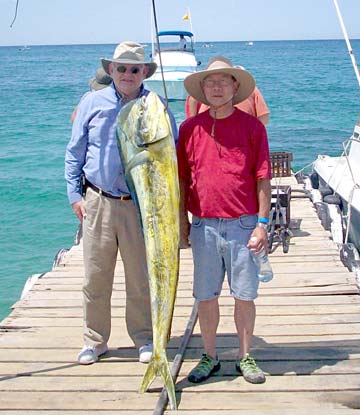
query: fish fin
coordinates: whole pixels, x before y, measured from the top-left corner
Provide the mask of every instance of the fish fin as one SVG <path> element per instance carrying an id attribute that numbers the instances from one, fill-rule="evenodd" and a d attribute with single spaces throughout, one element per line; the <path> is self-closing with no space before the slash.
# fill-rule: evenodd
<path id="1" fill-rule="evenodd" d="M 175 391 L 174 382 L 172 377 L 167 359 L 165 354 L 162 356 L 157 358 L 155 357 L 151 360 L 144 375 L 140 388 L 140 393 L 144 393 L 148 389 L 155 378 L 158 374 L 162 377 L 168 396 L 171 410 L 177 410 L 177 405 Z"/>

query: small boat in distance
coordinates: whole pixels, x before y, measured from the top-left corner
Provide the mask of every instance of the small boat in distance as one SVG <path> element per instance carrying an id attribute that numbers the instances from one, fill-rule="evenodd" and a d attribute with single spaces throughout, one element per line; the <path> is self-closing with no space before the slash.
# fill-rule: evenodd
<path id="1" fill-rule="evenodd" d="M 200 63 L 195 56 L 193 33 L 189 31 L 175 30 L 170 31 L 160 31 L 158 34 L 160 46 L 160 52 L 153 41 L 151 58 L 159 65 L 153 76 L 143 82 L 146 88 L 159 94 L 160 96 L 167 97 L 169 101 L 184 100 L 188 96 L 183 84 L 184 79 L 191 73 L 196 72 L 197 68 Z M 166 93 L 165 95 L 163 79 L 165 83 Z M 161 55 L 161 63 L 160 60 L 160 53 Z"/>
<path id="2" fill-rule="evenodd" d="M 25 51 L 30 50 L 30 47 L 25 45 L 24 46 L 17 49 L 20 51 Z"/>

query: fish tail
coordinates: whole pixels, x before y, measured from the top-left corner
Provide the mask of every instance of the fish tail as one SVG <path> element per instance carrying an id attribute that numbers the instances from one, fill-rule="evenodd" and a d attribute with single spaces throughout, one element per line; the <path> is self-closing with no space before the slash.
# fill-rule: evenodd
<path id="1" fill-rule="evenodd" d="M 156 364 L 154 359 L 152 359 L 147 366 L 147 368 L 142 380 L 142 382 L 139 389 L 140 393 L 144 393 L 150 386 L 151 384 L 154 380 L 158 372 L 158 368 Z"/>
<path id="2" fill-rule="evenodd" d="M 168 362 L 164 353 L 164 355 L 160 357 L 154 357 L 150 362 L 144 375 L 140 388 L 140 393 L 144 393 L 150 386 L 153 381 L 158 374 L 163 378 L 164 383 L 168 396 L 171 410 L 176 410 L 177 408 L 175 389 L 173 379 L 170 370 Z"/>

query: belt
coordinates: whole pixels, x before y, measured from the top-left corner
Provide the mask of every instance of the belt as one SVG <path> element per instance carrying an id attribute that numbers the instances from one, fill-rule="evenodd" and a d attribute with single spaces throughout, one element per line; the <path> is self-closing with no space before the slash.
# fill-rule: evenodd
<path id="1" fill-rule="evenodd" d="M 110 198 L 124 201 L 125 200 L 131 200 L 132 198 L 130 194 L 120 196 L 116 196 L 106 192 L 96 186 L 90 182 L 85 178 L 85 188 L 88 187 L 89 187 L 99 194 L 106 197 Z"/>

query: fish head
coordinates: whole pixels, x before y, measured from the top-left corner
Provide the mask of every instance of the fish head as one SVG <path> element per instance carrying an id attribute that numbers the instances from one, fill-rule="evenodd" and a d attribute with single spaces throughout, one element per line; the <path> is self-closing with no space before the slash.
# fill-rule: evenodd
<path id="1" fill-rule="evenodd" d="M 140 147 L 146 147 L 168 137 L 169 133 L 169 129 L 171 129 L 169 117 L 165 107 L 158 95 L 153 92 L 151 92 L 145 95 L 136 100 L 133 106 L 132 115 L 136 125 L 136 134 L 133 134 L 136 145 Z"/>

